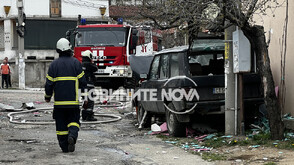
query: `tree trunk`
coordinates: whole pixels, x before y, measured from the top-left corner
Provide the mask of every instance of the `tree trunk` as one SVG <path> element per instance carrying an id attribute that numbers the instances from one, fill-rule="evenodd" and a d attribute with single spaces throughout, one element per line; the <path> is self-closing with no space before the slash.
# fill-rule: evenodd
<path id="1" fill-rule="evenodd" d="M 199 30 L 198 26 L 197 28 L 196 28 L 192 26 L 196 23 L 192 21 L 189 21 L 188 24 L 188 28 L 189 42 L 189 46 L 191 46 L 193 42 L 194 39 L 197 39 L 198 34 Z"/>
<path id="2" fill-rule="evenodd" d="M 284 138 L 284 125 L 282 121 L 281 114 L 281 109 L 279 105 L 279 102 L 276 96 L 275 91 L 275 86 L 272 73 L 270 64 L 270 60 L 266 43 L 266 40 L 264 32 L 264 28 L 261 26 L 253 26 L 247 25 L 242 28 L 242 29 L 244 33 L 247 37 L 252 45 L 257 57 L 257 67 L 260 74 L 262 78 L 262 83 L 264 91 L 264 97 L 267 110 L 268 114 L 268 117 L 270 126 L 271 138 L 275 140 L 280 140 Z"/>

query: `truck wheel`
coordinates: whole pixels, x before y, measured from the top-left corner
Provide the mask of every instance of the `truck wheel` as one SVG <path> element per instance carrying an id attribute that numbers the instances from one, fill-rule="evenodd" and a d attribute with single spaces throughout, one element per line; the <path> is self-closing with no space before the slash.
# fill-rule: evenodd
<path id="1" fill-rule="evenodd" d="M 127 82 L 125 84 L 125 88 L 130 89 L 135 89 L 135 88 L 137 85 L 137 80 L 134 74 L 133 73 L 132 78 L 127 79 Z"/>
<path id="2" fill-rule="evenodd" d="M 186 124 L 184 123 L 179 122 L 177 119 L 176 114 L 173 113 L 167 109 L 166 110 L 166 118 L 167 128 L 170 135 L 177 137 L 184 137 L 186 134 Z M 168 106 L 169 108 L 174 109 L 173 103 L 172 105 L 171 102 Z"/>
<path id="3" fill-rule="evenodd" d="M 139 126 L 141 122 L 143 119 L 143 115 L 144 117 L 145 110 L 141 104 L 139 104 L 138 107 L 137 118 Z M 145 118 L 145 119 L 142 124 L 142 128 L 146 128 L 151 126 L 151 118 L 149 114 L 147 113 L 146 117 Z"/>

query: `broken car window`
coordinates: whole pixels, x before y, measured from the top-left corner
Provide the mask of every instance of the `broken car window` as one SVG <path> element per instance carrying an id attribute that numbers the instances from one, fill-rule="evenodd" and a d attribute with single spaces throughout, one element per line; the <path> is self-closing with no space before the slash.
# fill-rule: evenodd
<path id="1" fill-rule="evenodd" d="M 160 69 L 160 79 L 164 79 L 169 77 L 168 71 L 169 67 L 169 55 L 164 55 L 161 57 L 161 61 L 160 64 L 161 62 Z"/>
<path id="2" fill-rule="evenodd" d="M 160 56 L 155 56 L 155 57 L 152 64 L 150 72 L 150 79 L 157 79 L 158 77 L 158 69 Z"/>
<path id="3" fill-rule="evenodd" d="M 179 54 L 174 54 L 169 58 L 171 58 L 170 62 L 171 68 L 170 66 L 171 77 L 179 76 L 179 60 L 178 62 L 179 58 Z"/>

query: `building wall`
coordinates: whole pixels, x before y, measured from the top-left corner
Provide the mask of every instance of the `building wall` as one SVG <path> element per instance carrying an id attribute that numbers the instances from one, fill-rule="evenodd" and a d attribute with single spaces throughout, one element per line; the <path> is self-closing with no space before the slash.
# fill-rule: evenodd
<path id="1" fill-rule="evenodd" d="M 294 69 L 294 65 L 291 63 L 294 61 L 294 57 L 293 53 L 294 49 L 294 42 L 291 41 L 294 39 L 294 30 L 293 32 L 294 26 L 294 1 L 289 0 L 289 13 L 287 43 L 286 66 L 286 74 L 284 78 L 281 77 L 281 53 L 283 49 L 283 45 L 282 42 L 283 38 L 285 21 L 286 15 L 286 7 L 285 3 L 282 7 L 277 8 L 274 12 L 269 12 L 267 16 L 259 17 L 261 18 L 256 19 L 257 22 L 265 27 L 266 36 L 268 41 L 270 41 L 269 48 L 269 53 L 271 62 L 271 66 L 276 86 L 280 86 L 281 79 L 285 79 L 286 89 L 285 109 L 283 113 L 290 113 L 294 116 L 294 87 L 291 82 L 294 82 L 294 75 L 292 74 Z"/>
<path id="2" fill-rule="evenodd" d="M 33 88 L 44 88 L 45 83 L 46 79 L 46 75 L 52 60 L 27 60 L 26 63 L 25 73 L 26 81 L 26 87 Z M 13 60 L 9 62 L 11 70 L 11 75 L 12 87 L 18 87 L 18 69 Z"/>
<path id="3" fill-rule="evenodd" d="M 82 17 L 87 17 L 85 18 L 94 17 L 100 17 L 101 15 L 99 7 L 104 6 L 106 7 L 106 11 L 104 16 L 107 17 L 109 16 L 108 0 L 99 0 L 101 1 L 93 0 L 92 0 L 73 1 L 73 3 L 72 0 L 63 0 L 62 7 L 62 17 L 70 17 L 77 18 L 78 14 L 82 15 Z"/>
<path id="4" fill-rule="evenodd" d="M 85 17 L 100 17 L 101 15 L 99 8 L 99 7 L 103 6 L 108 7 L 106 11 L 105 16 L 109 16 L 108 5 L 108 0 L 83 0 L 79 1 L 65 0 L 61 0 L 62 2 L 61 7 L 62 17 L 67 17 L 76 18 L 80 14 Z M 26 12 L 27 17 L 49 17 L 50 13 L 50 0 L 23 0 L 24 8 L 25 14 Z M 3 6 L 11 6 L 10 12 L 7 18 L 12 17 L 17 17 L 17 13 L 18 13 L 16 2 L 18 0 L 1 0 L 0 3 L 0 17 L 5 18 L 6 18 L 6 13 L 5 15 Z"/>
<path id="5" fill-rule="evenodd" d="M 83 0 L 79 1 L 65 0 L 61 0 L 61 18 L 50 18 L 50 0 L 23 0 L 24 9 L 27 19 L 40 20 L 53 20 L 51 19 L 60 20 L 77 20 L 79 14 L 84 18 L 94 19 L 101 21 L 101 14 L 99 9 L 102 5 L 106 7 L 106 12 L 104 16 L 104 20 L 108 18 L 109 14 L 108 0 Z M 0 37 L 3 38 L 4 36 L 4 43 L 0 41 L 0 60 L 7 56 L 10 59 L 14 59 L 17 52 L 17 43 L 16 24 L 14 20 L 18 18 L 17 0 L 0 0 Z M 57 57 L 57 53 L 54 52 L 53 49 L 48 50 L 44 50 L 44 48 L 40 48 L 39 53 L 37 48 L 33 50 L 26 49 L 25 53 L 25 57 L 32 56 L 37 54 L 36 59 L 44 59 L 51 56 Z M 12 6 L 8 15 L 5 14 L 3 6 Z M 2 45 L 4 44 L 4 48 L 1 48 Z M 63 37 L 66 35 L 62 35 L 59 37 Z M 32 54 L 30 53 L 35 52 Z"/>
<path id="6" fill-rule="evenodd" d="M 44 17 L 49 16 L 50 12 L 50 4 L 49 0 L 25 0 L 23 1 L 24 5 L 24 12 L 25 12 L 27 17 L 42 16 Z"/>
<path id="7" fill-rule="evenodd" d="M 0 21 L 0 50 L 3 50 L 4 48 L 4 21 Z"/>
<path id="8" fill-rule="evenodd" d="M 109 13 L 108 0 L 81 0 L 77 1 L 69 0 L 61 0 L 61 17 L 50 18 L 50 0 L 23 0 L 24 11 L 28 20 L 65 21 L 77 21 L 78 15 L 82 15 L 82 17 L 90 20 L 99 22 L 108 20 Z M 18 16 L 17 1 L 19 0 L 0 0 L 0 63 L 7 56 L 12 69 L 12 82 L 14 87 L 18 85 L 18 70 L 15 64 L 15 58 L 17 55 L 17 39 L 18 37 L 16 33 L 16 20 Z M 55 50 L 51 45 L 50 49 L 44 49 L 45 46 L 40 44 L 43 48 L 36 47 L 33 49 L 25 49 L 25 57 L 26 67 L 25 71 L 26 79 L 26 87 L 44 87 L 45 77 L 49 66 L 52 61 L 48 60 L 43 60 L 47 57 L 53 57 L 57 59 L 58 55 Z M 58 27 L 62 25 L 56 26 L 51 24 L 47 28 L 51 29 L 46 32 L 46 28 L 40 29 L 41 33 L 37 33 L 33 30 L 27 33 L 30 39 L 34 38 L 39 39 L 41 35 L 36 34 L 51 34 L 56 36 L 56 32 L 52 32 L 52 26 L 60 33 L 60 37 L 58 35 L 56 42 L 61 37 L 65 37 L 64 26 L 58 29 Z M 103 20 L 99 9 L 102 5 L 106 7 L 106 11 Z M 5 14 L 3 6 L 12 6 L 8 15 Z M 37 60 L 28 60 L 27 56 L 35 56 Z M 27 21 L 27 25 L 31 24 L 32 21 Z M 63 29 L 62 34 L 60 29 Z M 26 42 L 26 36 L 25 38 L 25 44 Z M 33 28 L 28 28 L 28 30 Z"/>

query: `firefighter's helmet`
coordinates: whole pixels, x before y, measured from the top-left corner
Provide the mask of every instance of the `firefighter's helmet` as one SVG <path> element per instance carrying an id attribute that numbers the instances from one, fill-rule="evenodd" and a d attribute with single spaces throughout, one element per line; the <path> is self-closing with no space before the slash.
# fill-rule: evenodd
<path id="1" fill-rule="evenodd" d="M 69 41 L 65 38 L 62 38 L 58 40 L 56 45 L 56 49 L 59 51 L 62 51 L 60 52 L 71 50 L 71 45 Z"/>
<path id="2" fill-rule="evenodd" d="M 93 56 L 91 51 L 89 50 L 85 50 L 87 51 L 82 52 L 82 56 L 84 57 L 88 57 L 88 58 L 92 59 Z"/>

